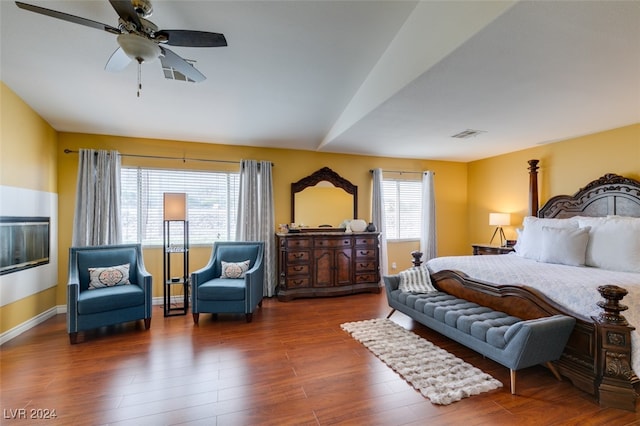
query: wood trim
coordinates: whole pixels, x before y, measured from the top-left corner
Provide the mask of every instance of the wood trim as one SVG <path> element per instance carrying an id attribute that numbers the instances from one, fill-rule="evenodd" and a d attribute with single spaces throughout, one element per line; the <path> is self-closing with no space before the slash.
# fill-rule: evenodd
<path id="1" fill-rule="evenodd" d="M 538 196 L 538 166 L 539 160 L 533 159 L 528 161 L 529 167 L 529 210 L 528 214 L 531 216 L 536 216 L 538 212 L 539 203 Z"/>
<path id="2" fill-rule="evenodd" d="M 358 187 L 329 168 L 327 167 L 323 167 L 310 175 L 303 178 L 298 181 L 291 184 L 291 223 L 295 223 L 295 194 L 303 190 L 308 187 L 313 186 L 322 181 L 327 181 L 333 184 L 334 186 L 342 189 L 353 196 L 353 219 L 358 219 Z"/>

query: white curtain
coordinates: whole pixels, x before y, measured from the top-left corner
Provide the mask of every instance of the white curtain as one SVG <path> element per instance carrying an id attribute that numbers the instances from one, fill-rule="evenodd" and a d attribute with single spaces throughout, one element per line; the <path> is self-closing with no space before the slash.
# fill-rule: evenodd
<path id="1" fill-rule="evenodd" d="M 72 242 L 72 246 L 88 246 L 120 244 L 122 240 L 120 205 L 120 175 L 121 163 L 120 154 L 116 151 L 81 149 L 79 153 L 79 161 Z"/>
<path id="2" fill-rule="evenodd" d="M 430 171 L 423 172 L 422 183 L 422 201 L 421 224 L 421 229 L 420 250 L 423 254 L 422 260 L 425 262 L 433 258 L 437 257 L 436 240 L 436 226 L 435 205 L 434 182 L 434 172 Z"/>
<path id="3" fill-rule="evenodd" d="M 277 282 L 275 269 L 276 258 L 274 234 L 275 230 L 275 221 L 272 176 L 272 163 L 267 161 L 241 160 L 240 186 L 236 235 L 236 241 L 264 241 L 264 274 L 265 278 L 263 294 L 268 297 L 274 296 Z"/>
<path id="4" fill-rule="evenodd" d="M 378 168 L 373 170 L 373 185 L 372 208 L 372 221 L 380 235 L 380 239 L 379 262 L 382 276 L 388 275 L 387 246 L 385 220 L 383 190 L 383 174 L 382 169 Z"/>

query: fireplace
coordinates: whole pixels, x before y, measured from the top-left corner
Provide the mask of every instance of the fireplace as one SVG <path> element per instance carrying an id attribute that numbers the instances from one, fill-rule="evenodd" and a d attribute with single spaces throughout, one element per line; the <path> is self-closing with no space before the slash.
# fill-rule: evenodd
<path id="1" fill-rule="evenodd" d="M 7 274 L 49 263 L 50 249 L 50 217 L 26 217 L 0 216 L 0 275 Z"/>

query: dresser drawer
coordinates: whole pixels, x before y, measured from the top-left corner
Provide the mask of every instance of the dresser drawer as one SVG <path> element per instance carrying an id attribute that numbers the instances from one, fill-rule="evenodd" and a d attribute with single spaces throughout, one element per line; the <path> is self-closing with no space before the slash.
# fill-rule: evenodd
<path id="1" fill-rule="evenodd" d="M 355 274 L 355 282 L 356 284 L 365 283 L 375 283 L 379 282 L 379 275 L 376 273 L 361 273 L 359 274 Z"/>
<path id="2" fill-rule="evenodd" d="M 293 264 L 287 266 L 287 276 L 306 275 L 310 274 L 310 269 L 309 264 Z"/>
<path id="3" fill-rule="evenodd" d="M 355 255 L 356 259 L 366 259 L 377 260 L 377 252 L 375 249 L 357 248 L 355 250 Z"/>
<path id="4" fill-rule="evenodd" d="M 301 250 L 299 251 L 291 251 L 287 252 L 286 257 L 287 255 L 287 262 L 292 263 L 303 263 L 307 262 L 308 263 L 310 259 L 310 252 Z"/>
<path id="5" fill-rule="evenodd" d="M 371 261 L 372 262 L 362 261 L 356 261 L 356 272 L 376 271 L 377 269 L 377 262 Z"/>
<path id="6" fill-rule="evenodd" d="M 310 282 L 309 278 L 305 277 L 301 277 L 297 278 L 295 277 L 293 278 L 287 278 L 286 281 L 286 286 L 288 289 L 301 288 L 306 288 L 310 287 Z"/>
<path id="7" fill-rule="evenodd" d="M 360 236 L 356 237 L 355 242 L 356 246 L 377 246 L 378 244 L 378 238 L 374 236 Z"/>
<path id="8" fill-rule="evenodd" d="M 314 247 L 351 247 L 352 242 L 351 238 L 324 238 L 322 239 L 316 239 L 314 242 Z"/>
<path id="9" fill-rule="evenodd" d="M 286 247 L 291 249 L 291 248 L 295 249 L 296 248 L 307 248 L 311 247 L 311 239 L 309 238 L 290 238 L 285 240 Z"/>

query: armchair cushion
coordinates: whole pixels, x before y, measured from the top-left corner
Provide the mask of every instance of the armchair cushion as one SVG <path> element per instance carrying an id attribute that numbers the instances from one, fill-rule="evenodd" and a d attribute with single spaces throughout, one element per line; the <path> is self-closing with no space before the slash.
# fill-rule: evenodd
<path id="1" fill-rule="evenodd" d="M 198 288 L 198 298 L 201 300 L 210 300 L 214 301 L 233 300 L 241 301 L 245 299 L 246 295 L 246 284 L 244 279 L 233 279 L 217 278 L 201 284 Z"/>
<path id="2" fill-rule="evenodd" d="M 144 292 L 138 285 L 125 285 L 115 287 L 101 288 L 90 291 L 81 292 L 78 298 L 78 314 L 83 315 L 116 310 L 135 306 L 144 305 Z"/>
<path id="3" fill-rule="evenodd" d="M 112 267 L 116 265 L 130 264 L 128 278 L 131 283 L 138 284 L 137 276 L 138 268 L 138 252 L 134 244 L 132 247 L 125 245 L 119 246 L 99 246 L 80 248 L 74 249 L 73 267 L 76 271 L 81 291 L 88 289 L 91 280 L 89 268 Z"/>

